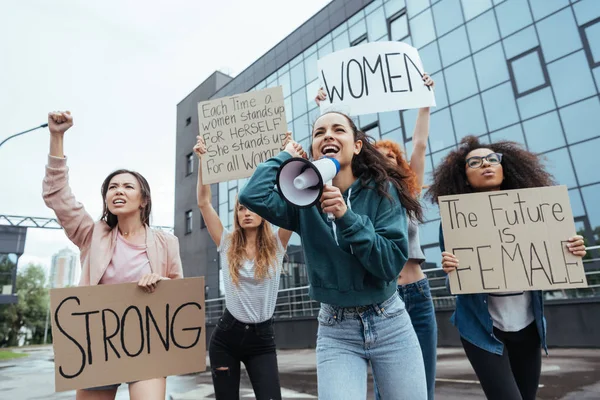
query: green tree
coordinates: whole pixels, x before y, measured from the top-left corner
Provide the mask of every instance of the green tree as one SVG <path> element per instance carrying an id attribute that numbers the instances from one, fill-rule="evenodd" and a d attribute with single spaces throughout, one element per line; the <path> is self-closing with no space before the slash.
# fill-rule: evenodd
<path id="1" fill-rule="evenodd" d="M 25 328 L 31 331 L 32 337 L 26 341 L 26 344 L 41 344 L 43 340 L 46 315 L 49 304 L 49 293 L 46 287 L 46 280 L 45 271 L 41 266 L 31 264 L 26 267 L 19 270 L 16 284 L 17 288 L 18 302 L 14 304 L 0 306 L 0 347 L 13 346 L 17 346 L 21 333 L 21 328 Z"/>

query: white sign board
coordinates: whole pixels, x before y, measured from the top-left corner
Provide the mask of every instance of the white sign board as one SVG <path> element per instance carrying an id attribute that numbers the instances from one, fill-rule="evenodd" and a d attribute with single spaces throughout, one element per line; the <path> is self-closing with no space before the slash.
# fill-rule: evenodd
<path id="1" fill-rule="evenodd" d="M 349 115 L 358 115 L 389 111 L 436 106 L 433 90 L 425 85 L 422 80 L 424 69 L 417 50 L 408 44 L 400 42 L 375 42 L 353 47 L 332 53 L 318 60 L 319 77 L 321 85 L 327 94 L 327 99 L 320 104 L 321 113 L 334 110 L 343 112 Z"/>

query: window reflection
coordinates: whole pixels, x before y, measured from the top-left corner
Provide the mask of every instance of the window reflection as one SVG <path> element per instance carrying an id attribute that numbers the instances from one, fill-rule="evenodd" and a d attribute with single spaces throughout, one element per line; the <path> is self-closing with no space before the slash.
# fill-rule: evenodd
<path id="1" fill-rule="evenodd" d="M 565 142 L 557 112 L 552 112 L 527 121 L 523 122 L 523 126 L 526 136 L 528 146 L 530 151 L 538 153 L 544 152 L 553 149 L 564 146 Z"/>
<path id="2" fill-rule="evenodd" d="M 466 31 L 467 30 L 463 27 L 458 28 L 458 29 L 439 39 L 439 44 L 443 65 L 446 66 L 450 65 L 468 56 L 470 52 Z"/>
<path id="3" fill-rule="evenodd" d="M 508 0 L 496 6 L 496 12 L 502 37 L 505 37 L 531 24 L 533 21 L 529 8 L 528 0 Z"/>
<path id="4" fill-rule="evenodd" d="M 522 144 L 524 147 L 525 143 L 524 136 L 522 129 L 521 124 L 516 124 L 506 128 L 489 134 L 493 143 L 494 142 L 505 140 L 516 142 Z"/>
<path id="5" fill-rule="evenodd" d="M 566 148 L 561 149 L 544 154 L 546 160 L 545 164 L 548 172 L 550 172 L 555 178 L 559 185 L 565 185 L 569 188 L 577 186 L 574 172 L 572 166 L 568 151 Z"/>
<path id="6" fill-rule="evenodd" d="M 428 10 L 414 18 L 410 20 L 410 30 L 413 42 L 413 47 L 420 48 L 434 40 L 436 38 L 431 11 L 432 10 Z M 409 6 L 409 16 L 411 15 Z"/>
<path id="7" fill-rule="evenodd" d="M 552 92 L 550 87 L 543 88 L 545 89 L 538 90 L 525 96 L 519 97 L 517 101 L 522 120 L 523 119 L 528 119 L 554 109 L 556 108 Z"/>
<path id="8" fill-rule="evenodd" d="M 503 40 L 504 47 L 507 59 L 513 58 L 520 54 L 525 53 L 526 51 L 539 46 L 539 44 L 536 31 L 534 27 L 529 27 L 508 37 Z"/>
<path id="9" fill-rule="evenodd" d="M 388 34 L 387 30 L 387 26 L 384 13 L 383 7 L 380 7 L 367 16 L 366 20 L 368 32 L 368 36 L 370 41 L 374 41 L 380 38 L 380 37 Z"/>
<path id="10" fill-rule="evenodd" d="M 456 131 L 456 136 L 459 138 L 469 135 L 478 135 L 487 132 L 481 101 L 478 95 L 452 106 L 451 109 L 453 120 Z"/>
<path id="11" fill-rule="evenodd" d="M 443 0 L 432 6 L 436 27 L 437 33 L 440 37 L 463 23 L 463 14 L 461 8 L 460 0 Z"/>
<path id="12" fill-rule="evenodd" d="M 454 132 L 450 116 L 450 112 L 447 108 L 431 115 L 430 120 L 430 151 L 433 152 L 455 144 Z"/>
<path id="13" fill-rule="evenodd" d="M 462 0 L 462 7 L 465 17 L 467 21 L 473 18 L 487 10 L 492 7 L 492 0 L 479 0 L 475 1 L 469 0 Z"/>
<path id="14" fill-rule="evenodd" d="M 389 36 L 390 40 L 395 41 L 400 41 L 404 39 L 409 35 L 408 20 L 407 14 L 405 12 L 401 14 L 392 18 L 389 23 Z"/>
<path id="15" fill-rule="evenodd" d="M 583 50 L 554 62 L 548 65 L 548 71 L 557 102 L 559 107 L 596 94 L 596 88 Z"/>
<path id="16" fill-rule="evenodd" d="M 598 128 L 600 125 L 600 102 L 597 96 L 594 98 L 580 102 L 570 106 L 561 109 L 560 114 L 567 138 L 568 142 L 572 143 L 598 136 L 600 135 Z"/>
<path id="17" fill-rule="evenodd" d="M 598 207 L 598 200 L 600 197 L 600 183 L 595 185 L 589 186 L 581 189 L 581 191 L 588 215 L 589 222 L 592 229 L 595 233 L 597 240 L 600 235 L 600 207 Z"/>
<path id="18" fill-rule="evenodd" d="M 451 103 L 455 103 L 473 95 L 478 92 L 475 76 L 475 72 L 473 66 L 472 60 L 470 57 L 448 68 L 444 71 L 446 79 L 445 79 L 449 97 Z"/>
<path id="19" fill-rule="evenodd" d="M 515 123 L 519 121 L 519 119 L 512 90 L 510 83 L 506 83 L 482 93 L 484 108 L 490 131 L 493 131 Z"/>
<path id="20" fill-rule="evenodd" d="M 595 139 L 571 146 L 571 152 L 577 175 L 580 185 L 586 185 L 600 181 L 600 176 L 598 173 L 598 149 L 600 149 L 600 139 Z M 598 209 L 598 201 L 600 196 L 595 199 L 596 209 Z M 591 202 L 589 205 L 586 199 L 587 210 L 590 212 Z"/>
<path id="21" fill-rule="evenodd" d="M 473 53 L 474 52 L 478 51 L 491 44 L 499 40 L 500 38 L 499 30 L 497 25 L 495 16 L 493 11 L 489 11 L 473 20 L 467 23 L 467 29 Z"/>
<path id="22" fill-rule="evenodd" d="M 505 60 L 502 47 L 500 43 L 498 43 L 489 47 L 474 55 L 474 59 L 480 90 L 485 90 L 491 87 L 508 80 L 509 76 L 508 69 Z"/>
<path id="23" fill-rule="evenodd" d="M 419 55 L 422 61 L 425 71 L 431 75 L 436 72 L 440 70 L 442 67 L 438 49 L 438 45 L 437 41 L 435 41 L 424 47 L 419 50 Z"/>
<path id="24" fill-rule="evenodd" d="M 537 23 L 537 29 L 546 62 L 550 62 L 558 58 L 581 48 L 582 44 L 576 23 L 572 11 L 568 8 Z"/>

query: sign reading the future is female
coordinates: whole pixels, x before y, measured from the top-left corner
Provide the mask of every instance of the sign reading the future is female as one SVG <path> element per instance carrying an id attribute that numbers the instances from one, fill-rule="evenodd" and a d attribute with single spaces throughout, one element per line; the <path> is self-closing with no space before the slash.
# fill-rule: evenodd
<path id="1" fill-rule="evenodd" d="M 327 94 L 327 99 L 320 104 L 321 113 L 332 110 L 341 111 L 351 115 L 358 115 L 398 110 L 436 106 L 433 89 L 424 85 L 422 80 L 424 69 L 417 50 L 408 44 L 400 42 L 375 42 L 349 48 L 332 53 L 318 60 L 319 77 L 321 85 Z"/>

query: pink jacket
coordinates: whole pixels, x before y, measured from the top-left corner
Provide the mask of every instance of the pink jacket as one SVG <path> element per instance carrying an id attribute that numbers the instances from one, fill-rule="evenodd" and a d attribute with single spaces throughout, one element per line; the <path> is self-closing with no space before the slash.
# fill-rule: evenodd
<path id="1" fill-rule="evenodd" d="M 46 205 L 54 211 L 57 218 L 69 239 L 80 249 L 80 256 L 82 271 L 79 286 L 97 285 L 102 277 L 113 255 L 117 237 L 117 228 L 112 229 L 103 221 L 94 221 L 81 204 L 75 198 L 68 183 L 68 169 L 65 158 L 49 156 L 45 177 L 43 181 L 43 197 Z M 174 279 L 183 277 L 178 240 L 174 235 L 146 227 L 146 236 L 147 252 L 150 264 L 151 270 L 163 277 Z"/>

